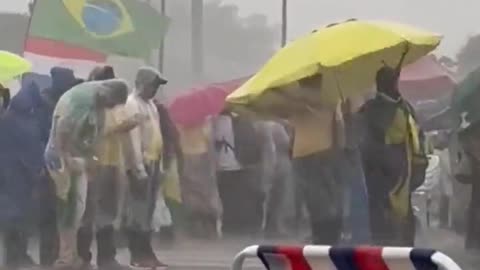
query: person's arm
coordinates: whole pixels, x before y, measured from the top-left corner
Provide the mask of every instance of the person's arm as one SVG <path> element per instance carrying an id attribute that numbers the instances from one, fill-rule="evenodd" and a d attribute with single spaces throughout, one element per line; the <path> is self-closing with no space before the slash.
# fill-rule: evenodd
<path id="1" fill-rule="evenodd" d="M 111 113 L 110 117 L 114 119 L 115 124 L 107 128 L 104 133 L 104 136 L 109 136 L 121 133 L 126 133 L 130 131 L 139 125 L 144 119 L 138 114 L 128 116 L 125 111 L 125 108 L 116 108 Z"/>
<path id="2" fill-rule="evenodd" d="M 163 149 L 162 160 L 165 171 L 169 169 L 175 157 L 174 140 L 173 122 L 171 120 L 167 110 L 162 104 L 155 104 L 158 112 L 159 118 L 161 135 L 163 139 Z"/>
<path id="3" fill-rule="evenodd" d="M 130 169 L 133 170 L 137 178 L 143 178 L 147 177 L 147 172 L 144 163 L 142 150 L 140 129 L 137 125 L 136 127 L 132 129 L 126 134 L 124 142 L 125 146 L 126 154 L 126 161 Z M 132 117 L 139 114 L 138 105 L 133 98 L 129 98 L 125 106 L 127 118 Z"/>
<path id="4" fill-rule="evenodd" d="M 70 143 L 71 143 L 70 139 L 73 135 L 72 132 L 73 128 L 63 116 L 57 120 L 57 129 L 55 133 L 54 132 L 55 143 L 57 146 L 60 159 L 63 160 L 64 164 L 68 169 L 72 169 L 72 158 L 70 148 Z"/>

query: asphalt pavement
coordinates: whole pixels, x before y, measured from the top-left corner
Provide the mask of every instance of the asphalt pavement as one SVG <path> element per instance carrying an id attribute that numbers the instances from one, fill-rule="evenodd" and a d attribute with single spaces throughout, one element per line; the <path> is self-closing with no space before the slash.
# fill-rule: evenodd
<path id="1" fill-rule="evenodd" d="M 158 254 L 161 259 L 170 266 L 169 269 L 190 270 L 202 270 L 206 269 L 221 270 L 225 270 L 230 269 L 234 256 L 246 246 L 258 244 L 302 244 L 301 242 L 289 239 L 272 241 L 262 240 L 261 238 L 245 239 L 225 239 L 213 241 L 199 240 L 181 240 L 169 249 L 159 249 Z M 463 270 L 478 270 L 480 263 L 480 254 L 477 254 L 465 251 L 464 246 L 464 238 L 450 231 L 438 229 L 428 229 L 418 233 L 417 247 L 429 248 L 438 250 L 449 256 L 458 263 Z M 258 260 L 246 261 L 245 269 L 262 269 L 261 264 Z M 121 257 L 129 256 L 125 254 Z"/>
<path id="2" fill-rule="evenodd" d="M 217 240 L 197 240 L 185 238 L 177 239 L 173 245 L 168 247 L 163 247 L 158 243 L 156 251 L 160 259 L 169 266 L 168 269 L 181 270 L 226 270 L 230 269 L 235 255 L 244 248 L 250 245 L 265 244 L 282 244 L 301 245 L 305 243 L 291 239 L 265 240 L 260 237 L 250 238 L 223 239 Z M 450 231 L 437 229 L 428 229 L 418 233 L 417 242 L 417 247 L 429 248 L 439 250 L 449 256 L 459 264 L 463 270 L 478 270 L 480 263 L 480 254 L 468 252 L 463 248 L 464 238 Z M 257 258 L 253 260 L 246 261 L 244 269 L 251 270 L 259 270 L 263 268 Z M 124 248 L 120 248 L 117 257 L 121 263 L 128 264 L 129 260 L 129 254 L 128 250 Z M 33 256 L 37 251 L 33 248 L 31 252 Z"/>

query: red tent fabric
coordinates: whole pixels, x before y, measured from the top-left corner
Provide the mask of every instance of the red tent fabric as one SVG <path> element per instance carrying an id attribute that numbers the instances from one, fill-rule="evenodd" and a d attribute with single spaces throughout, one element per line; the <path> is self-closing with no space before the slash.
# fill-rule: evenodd
<path id="1" fill-rule="evenodd" d="M 174 122 L 178 125 L 185 127 L 193 127 L 202 123 L 210 116 L 218 115 L 223 110 L 226 97 L 232 92 L 242 85 L 248 78 L 242 78 L 224 82 L 211 84 L 201 87 L 194 88 L 187 94 L 176 98 L 169 106 L 169 112 Z"/>
<path id="2" fill-rule="evenodd" d="M 450 74 L 448 70 L 439 63 L 434 55 L 428 55 L 409 65 L 402 70 L 399 87 L 402 94 L 405 98 L 411 102 L 414 102 L 422 100 L 434 99 L 453 93 L 456 85 L 455 81 Z"/>
<path id="3" fill-rule="evenodd" d="M 176 98 L 169 106 L 169 111 L 172 118 L 175 123 L 184 127 L 193 127 L 203 123 L 210 116 L 218 115 L 223 110 L 226 97 L 250 78 L 250 76 L 228 81 L 211 84 L 191 89 L 188 94 Z M 413 103 L 423 100 L 435 99 L 453 93 L 456 84 L 447 69 L 442 66 L 433 55 L 428 55 L 403 69 L 400 79 L 400 90 L 405 98 Z"/>

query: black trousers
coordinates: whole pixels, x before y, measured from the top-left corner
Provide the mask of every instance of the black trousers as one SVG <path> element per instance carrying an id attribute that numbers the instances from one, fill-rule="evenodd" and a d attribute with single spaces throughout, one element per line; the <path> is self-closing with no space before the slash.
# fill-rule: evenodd
<path id="1" fill-rule="evenodd" d="M 12 229 L 5 232 L 5 239 L 4 239 L 6 255 L 6 265 L 13 268 L 28 264 L 29 257 L 27 253 L 28 243 L 28 237 L 26 233 L 20 230 Z"/>
<path id="2" fill-rule="evenodd" d="M 59 235 L 57 221 L 57 204 L 55 186 L 52 179 L 48 175 L 45 179 L 46 186 L 45 184 L 40 187 L 41 205 L 42 212 L 41 210 L 39 221 L 39 246 L 40 264 L 43 266 L 52 266 L 57 259 L 59 251 Z"/>
<path id="3" fill-rule="evenodd" d="M 240 170 L 236 171 L 220 171 L 217 176 L 219 193 L 223 208 L 222 225 L 223 233 L 236 235 L 241 234 L 255 234 L 260 232 L 263 220 L 263 203 L 265 196 L 260 189 L 255 170 Z"/>
<path id="4" fill-rule="evenodd" d="M 112 225 L 104 227 L 98 230 L 95 235 L 97 243 L 97 265 L 100 266 L 107 264 L 115 260 L 116 255 L 115 236 L 115 231 Z M 77 237 L 77 249 L 80 257 L 83 261 L 87 262 L 91 262 L 92 258 L 91 247 L 94 237 L 93 227 L 84 226 L 78 230 Z"/>
<path id="5" fill-rule="evenodd" d="M 333 151 L 327 151 L 325 152 L 317 153 L 294 160 L 294 168 L 296 172 L 301 178 L 301 184 L 310 222 L 313 244 L 318 245 L 337 245 L 341 238 L 342 228 L 343 204 L 343 187 L 342 179 L 337 172 L 337 157 Z"/>
<path id="6" fill-rule="evenodd" d="M 128 246 L 131 256 L 131 262 L 141 262 L 146 260 L 148 261 L 157 260 L 156 256 L 153 250 L 151 242 L 152 234 L 151 232 L 147 232 L 132 230 L 127 231 L 128 242 Z"/>

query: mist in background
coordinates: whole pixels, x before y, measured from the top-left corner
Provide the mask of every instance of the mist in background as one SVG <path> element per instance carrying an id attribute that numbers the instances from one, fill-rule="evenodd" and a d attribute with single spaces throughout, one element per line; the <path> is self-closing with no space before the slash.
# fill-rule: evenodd
<path id="1" fill-rule="evenodd" d="M 253 74 L 280 46 L 280 32 L 281 0 L 204 0 L 203 47 L 203 74 L 199 77 L 192 73 L 192 41 L 191 0 L 166 0 L 167 6 L 166 13 L 172 20 L 165 40 L 164 63 L 164 72 L 169 79 L 168 96 L 178 95 L 195 85 L 211 82 L 228 80 Z M 446 37 L 441 46 L 435 53 L 439 56 L 446 55 L 444 59 L 451 65 L 456 65 L 460 77 L 480 65 L 480 37 L 474 36 L 479 32 L 480 18 L 477 11 L 480 7 L 480 2 L 472 0 L 465 0 L 460 3 L 449 0 L 393 0 L 289 0 L 288 15 L 288 39 L 291 40 L 314 29 L 329 23 L 353 17 L 363 19 L 387 19 L 411 24 L 441 33 Z M 28 17 L 19 13 L 27 14 L 27 0 L 2 0 L 2 12 L 15 12 L 17 15 L 5 14 L 0 15 L 0 30 L 2 34 L 0 49 L 21 53 L 28 22 Z M 141 61 L 116 57 L 110 57 L 109 62 L 115 65 L 118 74 L 131 81 Z M 158 64 L 158 55 L 152 54 L 152 64 Z M 158 9 L 160 0 L 151 0 L 152 4 Z"/>

